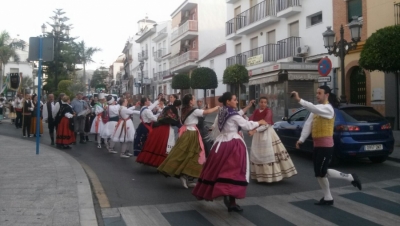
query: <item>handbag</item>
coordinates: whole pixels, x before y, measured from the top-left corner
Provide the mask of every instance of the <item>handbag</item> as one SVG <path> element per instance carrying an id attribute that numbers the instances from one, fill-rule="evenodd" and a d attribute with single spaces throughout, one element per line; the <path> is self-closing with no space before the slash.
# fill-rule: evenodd
<path id="1" fill-rule="evenodd" d="M 8 118 L 12 119 L 16 119 L 16 113 L 14 112 L 10 112 L 8 116 Z"/>

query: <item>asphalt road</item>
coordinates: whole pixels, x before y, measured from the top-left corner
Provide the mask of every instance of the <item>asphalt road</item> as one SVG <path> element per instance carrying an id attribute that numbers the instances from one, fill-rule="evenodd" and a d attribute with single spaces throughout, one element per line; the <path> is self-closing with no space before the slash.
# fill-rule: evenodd
<path id="1" fill-rule="evenodd" d="M 114 155 L 107 153 L 106 148 L 98 149 L 95 142 L 91 142 L 86 144 L 77 144 L 70 150 L 64 151 L 79 161 L 87 165 L 95 172 L 101 183 L 112 207 L 119 207 L 149 205 L 195 201 L 190 189 L 184 189 L 181 185 L 179 180 L 174 178 L 167 178 L 157 173 L 156 169 L 136 163 L 134 157 L 127 159 L 121 159 L 118 155 Z M 259 197 L 277 195 L 285 195 L 298 192 L 316 190 L 320 189 L 317 182 L 313 176 L 312 162 L 309 154 L 291 151 L 290 154 L 298 172 L 296 176 L 282 181 L 278 183 L 268 184 L 262 184 L 252 181 L 248 187 L 247 192 L 247 197 Z M 358 161 L 347 162 L 334 168 L 341 171 L 351 173 L 357 173 L 364 183 L 387 180 L 398 178 L 398 167 L 394 166 L 390 160 L 381 164 L 374 164 L 365 159 Z M 0 135 L 16 137 L 23 139 L 27 139 L 32 141 L 32 151 L 35 151 L 34 138 L 22 138 L 22 133 L 21 129 L 16 129 L 13 125 L 3 122 L 0 126 Z M 41 139 L 41 145 L 50 145 L 50 140 L 47 130 L 47 124 L 45 124 L 45 133 Z M 332 188 L 349 185 L 348 183 L 332 179 L 330 182 Z M 248 145 L 251 141 L 247 136 L 245 140 Z M 116 144 L 117 151 L 120 144 Z M 94 136 L 89 137 L 93 140 Z"/>

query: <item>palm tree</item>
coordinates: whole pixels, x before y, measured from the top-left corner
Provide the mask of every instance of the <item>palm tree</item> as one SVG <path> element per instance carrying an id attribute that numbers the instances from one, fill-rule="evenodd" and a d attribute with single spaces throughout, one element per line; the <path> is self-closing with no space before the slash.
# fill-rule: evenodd
<path id="1" fill-rule="evenodd" d="M 2 74 L 1 72 L 0 76 L 0 91 L 2 91 L 3 83 L 3 79 L 5 72 L 5 66 L 9 61 L 12 58 L 17 63 L 20 59 L 17 53 L 16 54 L 16 49 L 19 48 L 24 49 L 26 45 L 26 43 L 25 42 L 21 40 L 15 41 L 12 40 L 8 32 L 4 31 L 0 33 L 0 62 Z"/>
<path id="2" fill-rule="evenodd" d="M 79 59 L 83 66 L 83 75 L 84 85 L 85 83 L 86 84 L 86 69 L 85 71 L 86 64 L 94 62 L 92 58 L 94 54 L 95 53 L 101 51 L 101 49 L 96 47 L 86 47 L 85 42 L 82 40 L 81 42 L 77 43 L 78 49 Z M 86 85 L 84 86 L 84 92 L 86 95 Z"/>

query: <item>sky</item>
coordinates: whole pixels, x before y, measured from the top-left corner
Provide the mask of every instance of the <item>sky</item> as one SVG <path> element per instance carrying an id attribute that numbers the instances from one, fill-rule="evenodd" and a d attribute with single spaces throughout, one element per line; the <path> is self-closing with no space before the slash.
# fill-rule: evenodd
<path id="1" fill-rule="evenodd" d="M 30 37 L 36 37 L 41 34 L 41 24 L 48 22 L 52 22 L 49 17 L 54 15 L 53 11 L 56 9 L 63 9 L 66 16 L 71 19 L 66 24 L 73 24 L 73 28 L 70 32 L 70 37 L 79 37 L 77 41 L 84 40 L 88 47 L 97 47 L 103 50 L 95 54 L 93 58 L 95 62 L 87 65 L 87 69 L 95 69 L 103 65 L 107 67 L 113 63 L 121 54 L 128 37 L 135 37 L 138 30 L 137 21 L 145 18 L 147 13 L 148 18 L 157 22 L 161 22 L 171 20 L 170 16 L 175 9 L 179 7 L 185 0 L 114 0 L 110 1 L 104 0 L 25 0 L 13 1 L 9 0 L 7 1 L 2 1 L 0 11 L 0 31 L 5 30 L 9 32 L 12 38 L 20 38 L 28 42 Z M 50 26 L 47 24 L 48 32 Z"/>

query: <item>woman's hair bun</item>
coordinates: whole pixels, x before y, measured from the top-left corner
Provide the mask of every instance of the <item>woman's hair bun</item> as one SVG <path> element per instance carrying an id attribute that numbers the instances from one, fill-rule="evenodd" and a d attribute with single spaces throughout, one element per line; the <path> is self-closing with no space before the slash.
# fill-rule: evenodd
<path id="1" fill-rule="evenodd" d="M 182 105 L 182 104 L 181 100 L 176 100 L 173 102 L 173 106 L 177 107 Z"/>
<path id="2" fill-rule="evenodd" d="M 218 99 L 218 102 L 223 103 L 224 103 L 224 99 L 226 99 L 222 96 L 221 95 Z"/>

